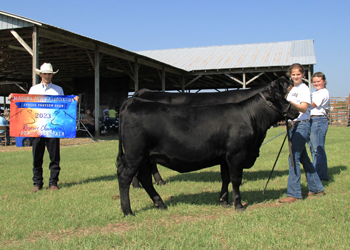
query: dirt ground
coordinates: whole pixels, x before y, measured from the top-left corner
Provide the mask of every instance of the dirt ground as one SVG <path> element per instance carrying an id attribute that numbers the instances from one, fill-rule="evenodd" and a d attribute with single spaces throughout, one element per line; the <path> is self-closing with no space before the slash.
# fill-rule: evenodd
<path id="1" fill-rule="evenodd" d="M 113 134 L 115 135 L 107 135 L 101 136 L 98 138 L 91 139 L 93 138 L 86 136 L 80 136 L 76 138 L 68 138 L 60 139 L 60 143 L 61 147 L 71 146 L 75 146 L 84 144 L 95 143 L 100 141 L 111 140 L 116 140 L 117 138 L 117 134 Z M 0 152 L 5 152 L 20 151 L 31 150 L 32 148 L 31 146 L 27 147 L 17 147 L 16 145 L 15 138 L 11 138 L 11 145 L 8 146 L 0 145 Z"/>

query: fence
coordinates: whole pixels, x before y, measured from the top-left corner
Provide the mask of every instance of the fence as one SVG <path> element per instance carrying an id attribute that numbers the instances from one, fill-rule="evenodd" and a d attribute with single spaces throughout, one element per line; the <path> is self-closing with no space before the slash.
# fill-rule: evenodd
<path id="1" fill-rule="evenodd" d="M 349 97 L 331 97 L 330 100 L 330 108 L 328 116 L 329 120 L 329 124 L 333 126 L 350 126 L 349 121 L 350 115 L 349 110 L 349 106 L 350 94 Z"/>

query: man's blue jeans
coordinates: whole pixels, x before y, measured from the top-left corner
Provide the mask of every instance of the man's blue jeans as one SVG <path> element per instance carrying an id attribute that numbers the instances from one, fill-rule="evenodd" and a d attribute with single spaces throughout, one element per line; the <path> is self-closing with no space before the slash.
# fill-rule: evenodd
<path id="1" fill-rule="evenodd" d="M 304 120 L 299 123 L 291 130 L 292 150 L 293 157 L 294 159 L 295 167 L 294 169 L 291 163 L 291 159 L 289 157 L 289 174 L 287 190 L 287 196 L 295 198 L 302 198 L 301 185 L 301 180 L 300 163 L 302 164 L 305 172 L 308 184 L 309 191 L 312 193 L 318 193 L 324 190 L 324 188 L 318 175 L 315 169 L 308 156 L 305 145 L 309 139 L 310 133 L 310 124 L 309 120 Z"/>
<path id="2" fill-rule="evenodd" d="M 328 120 L 326 116 L 311 117 L 311 129 L 310 140 L 308 143 L 310 150 L 312 156 L 313 164 L 321 180 L 329 180 L 328 174 L 328 170 L 327 159 L 325 149 L 325 144 L 326 134 L 328 130 Z"/>

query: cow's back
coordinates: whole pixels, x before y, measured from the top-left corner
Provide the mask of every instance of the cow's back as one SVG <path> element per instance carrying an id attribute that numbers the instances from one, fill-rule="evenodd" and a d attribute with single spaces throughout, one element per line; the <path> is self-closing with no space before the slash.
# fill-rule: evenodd
<path id="1" fill-rule="evenodd" d="M 165 92 L 142 89 L 136 92 L 133 96 L 147 100 L 169 104 L 189 106 L 207 106 L 228 103 L 237 103 L 247 99 L 262 91 L 272 84 L 270 83 L 255 88 L 244 90 L 233 90 L 221 92 L 215 92 L 193 93 L 177 93 Z"/>

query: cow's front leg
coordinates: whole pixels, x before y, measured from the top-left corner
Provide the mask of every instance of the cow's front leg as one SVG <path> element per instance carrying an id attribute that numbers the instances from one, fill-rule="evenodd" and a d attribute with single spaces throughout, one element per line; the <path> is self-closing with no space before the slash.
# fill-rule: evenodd
<path id="1" fill-rule="evenodd" d="M 120 161 L 118 161 L 117 172 L 119 187 L 121 205 L 121 209 L 124 214 L 124 216 L 133 215 L 130 204 L 130 198 L 129 194 L 130 188 L 130 184 L 134 175 L 135 175 L 137 171 L 133 171 L 129 169 L 126 168 L 124 164 Z"/>
<path id="2" fill-rule="evenodd" d="M 240 186 L 242 181 L 243 169 L 242 169 L 238 167 L 231 167 L 230 170 L 230 177 L 233 189 L 232 200 L 233 198 L 233 203 L 235 207 L 236 210 L 240 212 L 245 210 L 245 208 L 242 204 L 241 201 L 241 197 L 239 189 Z"/>
<path id="3" fill-rule="evenodd" d="M 148 163 L 145 163 L 141 168 L 138 174 L 138 178 L 141 184 L 148 194 L 152 200 L 155 206 L 160 209 L 166 209 L 166 206 L 159 195 L 154 188 L 152 181 L 152 177 L 151 172 L 152 165 Z"/>
<path id="4" fill-rule="evenodd" d="M 228 166 L 225 162 L 224 164 L 221 164 L 221 170 L 222 186 L 220 194 L 220 202 L 223 207 L 228 207 L 230 206 L 229 199 L 229 194 L 228 187 L 230 182 L 230 178 Z"/>

